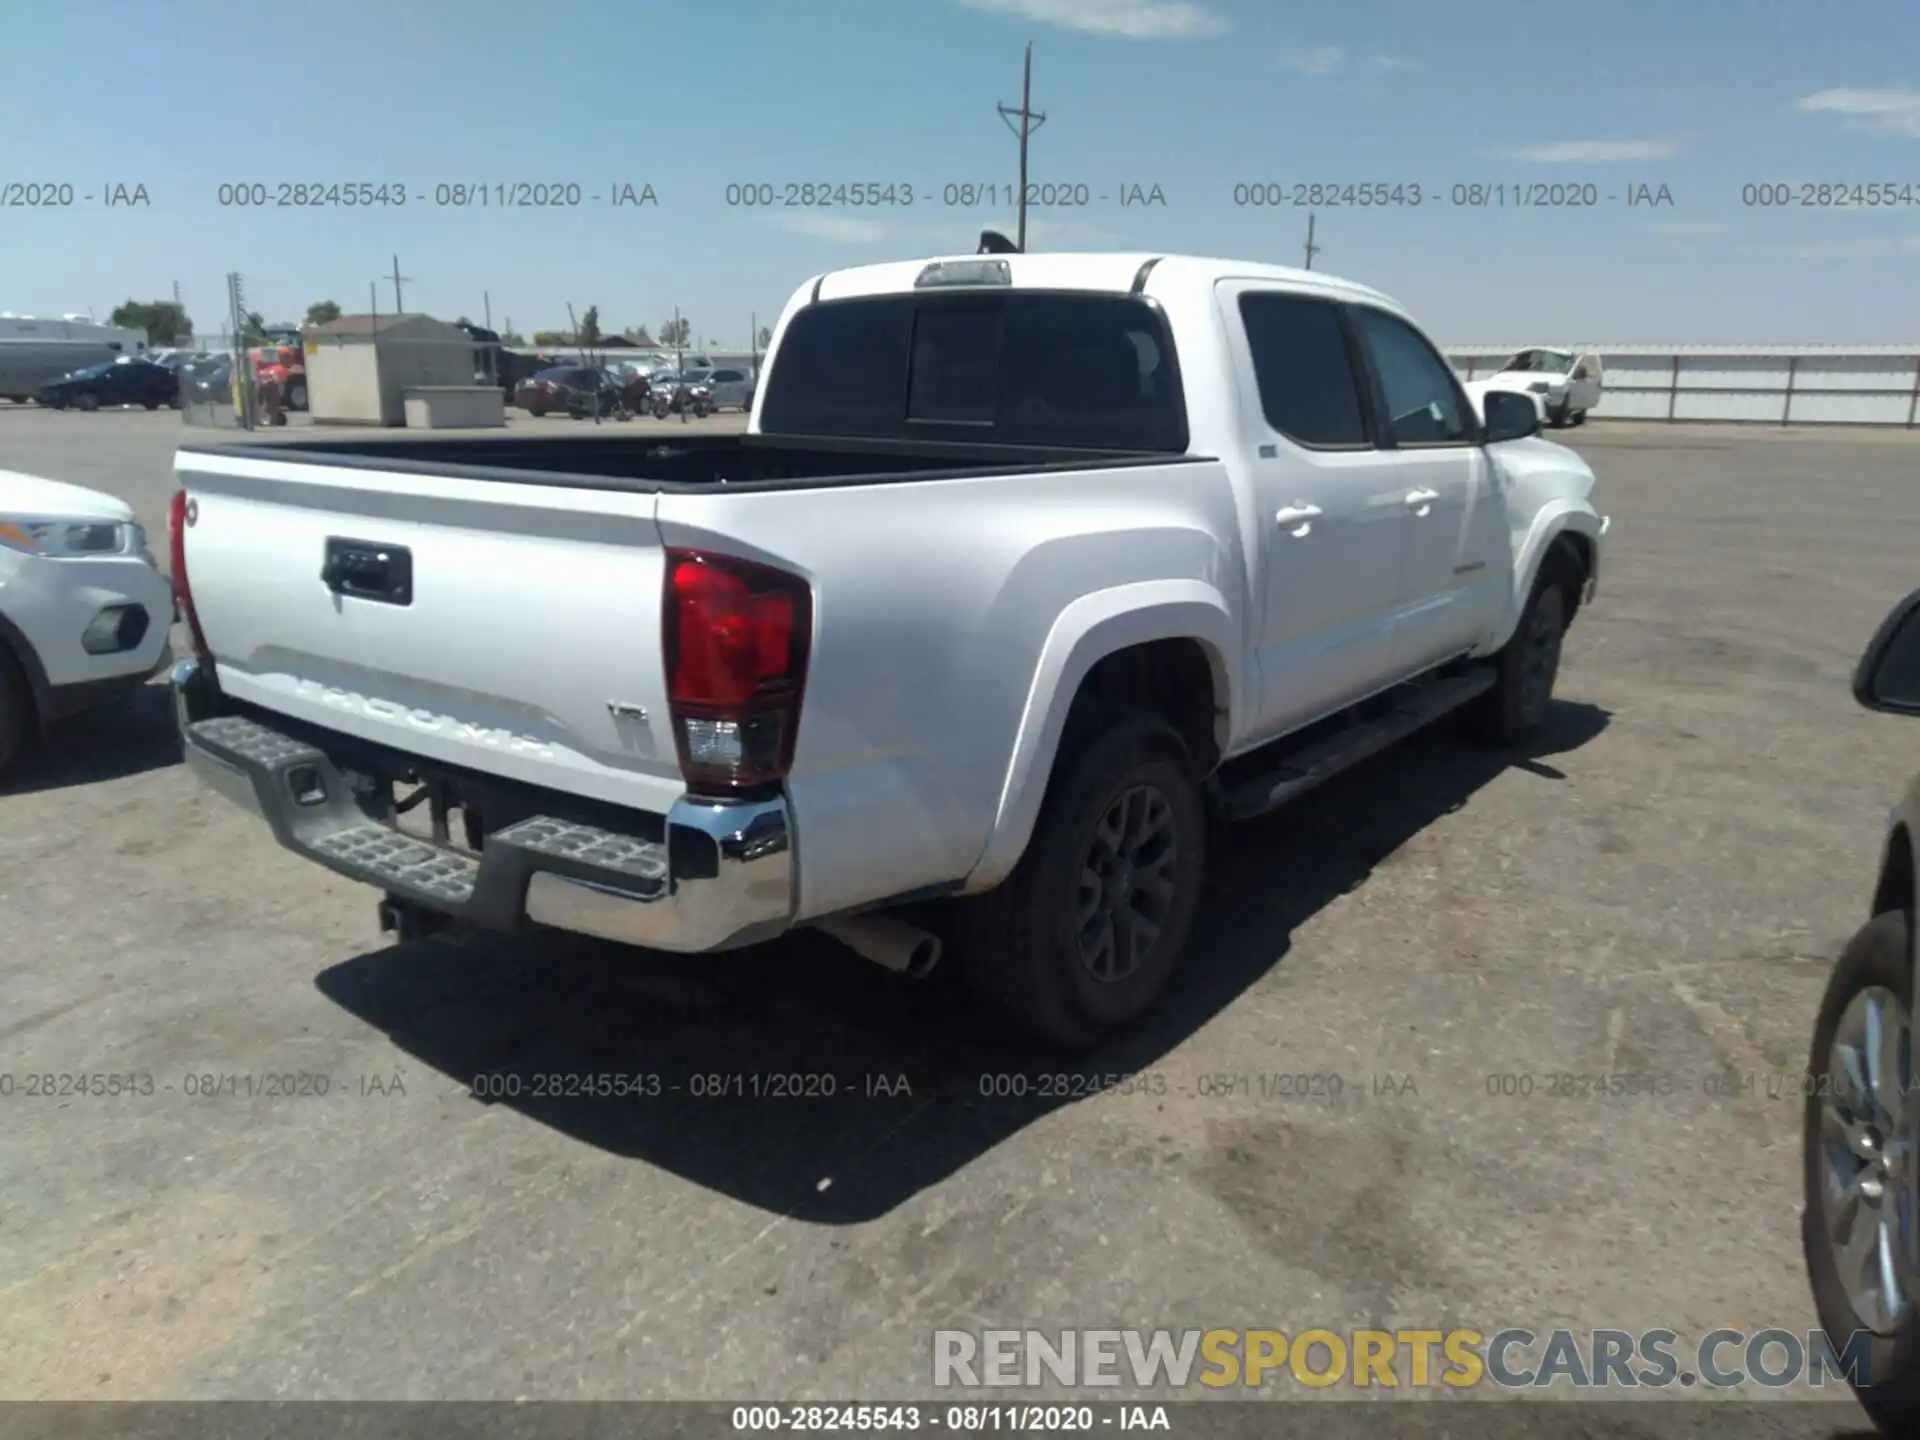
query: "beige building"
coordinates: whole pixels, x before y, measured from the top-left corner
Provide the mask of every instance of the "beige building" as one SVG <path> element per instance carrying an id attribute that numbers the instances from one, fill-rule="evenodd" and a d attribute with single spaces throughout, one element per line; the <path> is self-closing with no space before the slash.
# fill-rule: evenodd
<path id="1" fill-rule="evenodd" d="M 303 332 L 310 412 L 315 422 L 400 427 L 407 423 L 406 391 L 426 389 L 463 389 L 475 387 L 475 343 L 457 326 L 417 312 L 388 315 L 348 315 Z"/>

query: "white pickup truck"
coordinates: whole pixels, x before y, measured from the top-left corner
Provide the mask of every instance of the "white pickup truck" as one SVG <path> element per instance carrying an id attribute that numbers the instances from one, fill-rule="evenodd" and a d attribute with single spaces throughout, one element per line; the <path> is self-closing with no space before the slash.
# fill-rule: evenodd
<path id="1" fill-rule="evenodd" d="M 1584 461 L 1538 435 L 1539 413 L 1524 395 L 1489 395 L 1479 414 L 1444 358 L 1391 299 L 1316 272 L 1173 255 L 1005 254 L 873 265 L 808 280 L 782 312 L 746 434 L 368 439 L 180 448 L 171 571 L 196 654 L 174 668 L 175 703 L 189 762 L 304 856 L 384 891 L 382 927 L 405 937 L 442 925 L 561 928 L 669 951 L 725 951 L 814 925 L 896 972 L 923 974 L 944 942 L 889 911 L 911 901 L 1007 1018 L 1048 1043 L 1089 1046 L 1152 1006 L 1174 971 L 1198 898 L 1209 819 L 1260 815 L 1412 730 L 1464 706 L 1491 737 L 1515 741 L 1545 719 L 1565 628 L 1594 592 L 1606 529 Z"/>

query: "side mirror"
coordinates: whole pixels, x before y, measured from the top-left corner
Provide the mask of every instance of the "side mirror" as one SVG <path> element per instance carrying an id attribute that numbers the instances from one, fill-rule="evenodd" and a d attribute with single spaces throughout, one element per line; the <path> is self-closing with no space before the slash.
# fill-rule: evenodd
<path id="1" fill-rule="evenodd" d="M 1864 651 L 1855 672 L 1852 687 L 1855 698 L 1865 708 L 1884 713 L 1920 716 L 1920 589 L 1908 594 L 1884 619 Z"/>
<path id="2" fill-rule="evenodd" d="M 1540 433 L 1542 426 L 1539 408 L 1532 396 L 1515 391 L 1489 390 L 1484 397 L 1483 403 L 1486 443 L 1490 444 L 1531 437 Z"/>

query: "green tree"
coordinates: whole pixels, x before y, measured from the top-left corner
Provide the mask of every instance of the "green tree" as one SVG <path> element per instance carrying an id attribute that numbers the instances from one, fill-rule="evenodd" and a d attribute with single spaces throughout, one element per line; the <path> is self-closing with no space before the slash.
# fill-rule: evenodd
<path id="1" fill-rule="evenodd" d="M 305 323 L 310 326 L 326 324 L 339 319 L 343 313 L 339 304 L 331 300 L 324 300 L 310 305 L 306 310 Z"/>
<path id="2" fill-rule="evenodd" d="M 667 347 L 683 347 L 688 344 L 692 331 L 690 320 L 684 317 L 663 322 L 660 334 L 660 343 Z"/>
<path id="3" fill-rule="evenodd" d="M 512 328 L 510 320 L 507 320 L 501 333 L 501 344 L 509 346 L 523 346 L 526 342 L 524 337 Z"/>
<path id="4" fill-rule="evenodd" d="M 536 347 L 559 347 L 573 344 L 573 337 L 567 332 L 552 330 L 534 331 L 533 342 Z"/>
<path id="5" fill-rule="evenodd" d="M 590 348 L 596 346 L 602 338 L 597 305 L 590 305 L 581 319 L 578 342 L 581 346 Z"/>
<path id="6" fill-rule="evenodd" d="M 250 311 L 244 316 L 243 343 L 254 346 L 265 339 L 266 323 L 259 312 Z"/>
<path id="7" fill-rule="evenodd" d="M 758 346 L 763 349 L 770 345 L 772 334 L 771 328 L 762 326 L 759 330 L 757 340 Z"/>
<path id="8" fill-rule="evenodd" d="M 110 314 L 110 324 L 130 329 L 146 331 L 151 345 L 169 347 L 193 334 L 192 323 L 181 305 L 172 301 L 138 302 L 130 298 Z"/>

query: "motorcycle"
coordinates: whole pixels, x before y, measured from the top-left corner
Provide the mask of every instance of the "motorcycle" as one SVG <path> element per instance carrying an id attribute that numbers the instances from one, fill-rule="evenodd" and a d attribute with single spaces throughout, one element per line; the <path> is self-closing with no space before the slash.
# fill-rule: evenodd
<path id="1" fill-rule="evenodd" d="M 632 418 L 634 412 L 628 404 L 624 390 L 612 376 L 602 373 L 594 389 L 568 390 L 566 397 L 565 409 L 570 418 L 623 421 Z"/>
<path id="2" fill-rule="evenodd" d="M 703 384 L 668 381 L 654 385 L 652 401 L 652 412 L 655 418 L 664 420 L 672 414 L 679 414 L 684 421 L 690 418 L 704 419 L 715 412 L 711 389 Z"/>

